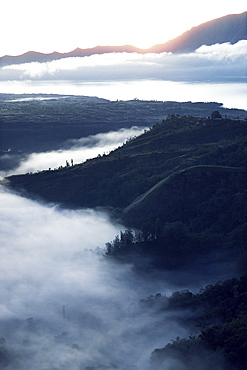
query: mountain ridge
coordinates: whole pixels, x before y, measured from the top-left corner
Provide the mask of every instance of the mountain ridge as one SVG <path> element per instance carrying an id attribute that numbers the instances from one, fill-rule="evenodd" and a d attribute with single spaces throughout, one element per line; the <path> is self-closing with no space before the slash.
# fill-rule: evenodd
<path id="1" fill-rule="evenodd" d="M 239 14 L 232 14 L 228 15 L 208 21 L 192 28 L 183 33 L 179 36 L 162 44 L 158 44 L 146 49 L 142 49 L 131 45 L 113 46 L 97 46 L 85 49 L 77 48 L 69 52 L 63 53 L 58 52 L 46 53 L 48 54 L 34 51 L 29 51 L 21 55 L 15 56 L 7 55 L 0 57 L 0 66 L 5 66 L 9 65 L 36 62 L 48 62 L 65 58 L 74 57 L 81 57 L 90 56 L 95 54 L 116 53 L 137 53 L 141 54 L 169 52 L 176 53 L 186 53 L 195 51 L 198 48 L 203 45 L 212 45 L 212 44 L 229 42 L 233 44 L 241 40 L 247 40 L 247 11 Z"/>
<path id="2" fill-rule="evenodd" d="M 217 18 L 194 27 L 175 38 L 163 44 L 156 45 L 150 48 L 150 52 L 161 53 L 161 52 L 184 53 L 193 52 L 201 46 L 204 45 L 212 45 L 217 43 L 221 44 L 229 41 L 232 45 L 241 40 L 247 39 L 247 11 L 240 14 L 232 14 Z"/>
<path id="3" fill-rule="evenodd" d="M 235 139 L 239 139 L 239 146 L 247 134 L 247 127 L 244 120 L 233 120 L 226 118 L 220 120 L 208 118 L 203 118 L 188 116 L 181 117 L 177 116 L 170 116 L 161 123 L 155 125 L 143 134 L 129 141 L 109 154 L 97 157 L 71 167 L 50 171 L 44 171 L 32 174 L 9 176 L 10 185 L 17 189 L 21 188 L 43 197 L 49 201 L 75 206 L 84 207 L 111 206 L 125 209 L 140 196 L 150 191 L 160 183 L 171 176 L 176 180 L 178 174 L 183 174 L 185 169 L 192 168 L 230 167 L 242 167 L 246 165 L 241 155 L 237 162 L 230 152 L 230 160 L 225 157 L 232 146 Z M 84 188 L 84 194 L 80 195 L 80 188 Z M 135 182 L 132 179 L 132 175 L 136 176 Z M 228 152 L 223 155 L 224 149 Z M 104 186 L 107 181 L 108 187 Z M 113 185 L 114 191 L 110 190 Z M 234 150 L 238 150 L 237 145 Z"/>
<path id="4" fill-rule="evenodd" d="M 176 268 L 204 255 L 216 252 L 235 260 L 242 260 L 246 254 L 245 234 L 246 230 L 247 198 L 246 180 L 247 176 L 246 148 L 247 142 L 247 127 L 246 120 L 234 120 L 227 118 L 212 118 L 212 114 L 211 118 L 173 115 L 166 118 L 162 123 L 156 124 L 141 135 L 129 140 L 122 146 L 111 152 L 72 166 L 62 167 L 57 169 L 6 177 L 1 184 L 28 197 L 73 209 L 92 208 L 108 212 L 112 219 L 128 228 L 139 230 L 138 242 L 125 243 L 125 238 L 120 242 L 118 238 L 107 246 L 107 255 L 142 267 L 142 259 L 138 255 L 151 260 L 150 265 L 160 268 Z"/>

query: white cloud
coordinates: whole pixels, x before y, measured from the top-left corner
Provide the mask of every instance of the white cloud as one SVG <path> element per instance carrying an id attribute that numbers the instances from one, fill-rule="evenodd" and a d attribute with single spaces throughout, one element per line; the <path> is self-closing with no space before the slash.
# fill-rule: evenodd
<path id="1" fill-rule="evenodd" d="M 199 271 L 168 272 L 136 273 L 130 265 L 116 264 L 95 253 L 96 246 L 104 247 L 105 242 L 112 240 L 122 226 L 112 224 L 106 214 L 88 210 L 62 210 L 53 205 L 40 204 L 6 191 L 0 186 L 0 251 L 1 255 L 0 264 L 0 321 L 1 339 L 5 338 L 5 347 L 1 349 L 6 356 L 8 368 L 21 370 L 32 369 L 46 370 L 54 369 L 79 370 L 89 368 L 108 368 L 148 370 L 150 354 L 156 348 L 160 348 L 177 336 L 186 337 L 195 333 L 192 328 L 179 325 L 182 315 L 189 315 L 189 312 L 158 312 L 140 307 L 139 300 L 159 292 L 169 295 L 177 281 L 180 289 L 187 288 L 191 281 L 198 290 L 204 280 L 211 284 L 210 268 L 204 268 L 210 279 Z M 221 274 L 219 267 L 216 273 Z"/>
<path id="2" fill-rule="evenodd" d="M 163 283 L 135 275 L 130 265 L 116 265 L 87 250 L 94 249 L 98 246 L 103 247 L 105 242 L 112 239 L 118 232 L 120 225 L 112 225 L 106 215 L 92 210 L 71 211 L 59 209 L 53 206 L 42 205 L 14 194 L 8 193 L 1 188 L 0 193 L 1 208 L 0 213 L 1 258 L 0 263 L 1 294 L 0 319 L 1 337 L 5 338 L 5 348 L 10 357 L 10 367 L 20 370 L 35 368 L 42 370 L 64 368 L 77 370 L 91 366 L 107 365 L 114 362 L 120 370 L 132 365 L 144 370 L 148 367 L 149 357 L 154 348 L 170 340 L 174 332 L 178 335 L 186 335 L 187 331 L 179 326 L 173 316 L 164 321 L 164 314 L 153 316 L 139 307 L 139 299 L 151 294 Z M 162 290 L 169 292 L 167 283 Z"/>
<path id="3" fill-rule="evenodd" d="M 230 75 L 233 81 L 243 77 L 245 71 L 247 51 L 247 41 L 243 40 L 233 45 L 228 43 L 209 46 L 202 46 L 193 53 L 185 54 L 173 54 L 169 53 L 140 55 L 135 53 L 113 53 L 80 58 L 67 58 L 46 63 L 33 63 L 9 66 L 3 67 L 0 71 L 0 79 L 5 80 L 21 80 L 25 79 L 42 80 L 67 80 L 90 81 L 106 81 L 148 79 L 161 79 L 181 81 L 186 80 L 192 80 L 203 81 L 207 80 L 228 81 Z"/>
<path id="4" fill-rule="evenodd" d="M 202 57 L 206 57 L 211 60 L 221 61 L 228 60 L 229 62 L 233 61 L 233 62 L 240 58 L 244 58 L 245 61 L 247 57 L 247 40 L 242 40 L 237 43 L 232 45 L 229 42 L 221 44 L 215 44 L 210 46 L 206 45 L 201 46 L 201 47 L 196 50 L 196 54 L 201 56 Z"/>
<path id="5" fill-rule="evenodd" d="M 4 177 L 11 174 L 18 174 L 30 172 L 35 172 L 39 170 L 45 170 L 57 168 L 61 166 L 64 167 L 67 160 L 71 165 L 71 159 L 73 159 L 73 164 L 81 163 L 88 159 L 96 157 L 99 155 L 107 154 L 114 149 L 122 145 L 126 140 L 139 135 L 144 131 L 145 127 L 138 127 L 134 126 L 134 127 L 127 129 L 124 128 L 117 131 L 111 131 L 107 133 L 100 133 L 79 139 L 69 140 L 64 144 L 65 149 L 56 150 L 48 152 L 34 153 L 31 154 L 21 161 L 18 167 L 8 173 L 4 173 L 0 171 L 0 175 Z"/>

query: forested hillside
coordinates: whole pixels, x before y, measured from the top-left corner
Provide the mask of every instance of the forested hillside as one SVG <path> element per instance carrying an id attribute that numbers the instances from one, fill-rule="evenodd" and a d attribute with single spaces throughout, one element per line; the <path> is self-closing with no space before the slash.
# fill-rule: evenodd
<path id="1" fill-rule="evenodd" d="M 88 207 L 92 208 L 101 207 L 109 211 L 113 217 L 128 227 L 139 229 L 138 235 L 132 232 L 125 234 L 108 244 L 107 255 L 126 260 L 137 261 L 133 256 L 140 255 L 149 256 L 156 267 L 174 268 L 189 263 L 191 256 L 198 258 L 204 254 L 219 252 L 244 261 L 246 251 L 247 223 L 246 161 L 247 127 L 246 121 L 217 118 L 217 114 L 208 119 L 189 116 L 170 116 L 140 136 L 130 140 L 121 147 L 110 153 L 74 166 L 36 173 L 9 177 L 4 181 L 13 189 L 26 192 L 30 195 L 73 208 Z"/>
<path id="2" fill-rule="evenodd" d="M 247 354 L 247 304 L 246 300 L 247 274 L 238 279 L 234 278 L 214 285 L 208 285 L 197 294 L 193 294 L 188 290 L 174 292 L 170 297 L 166 297 L 159 294 L 155 296 L 151 296 L 141 301 L 141 306 L 158 314 L 162 312 L 176 311 L 179 312 L 185 325 L 192 327 L 196 326 L 200 328 L 200 335 L 188 338 L 178 338 L 161 349 L 156 349 L 152 354 L 151 360 L 154 368 L 164 369 L 172 360 L 179 370 L 182 363 L 185 369 L 198 369 L 205 370 L 210 368 L 215 369 L 239 369 L 243 370 L 246 368 Z"/>
<path id="3" fill-rule="evenodd" d="M 111 263 L 118 269 L 129 265 L 137 276 L 152 280 L 155 274 L 164 274 L 167 285 L 171 274 L 173 284 L 175 276 L 191 282 L 198 277 L 203 280 L 203 276 L 215 281 L 218 268 L 222 275 L 234 276 L 233 279 L 207 286 L 196 293 L 187 290 L 177 291 L 168 296 L 159 293 L 140 300 L 140 314 L 151 315 L 155 320 L 170 319 L 188 332 L 194 333 L 190 337 L 180 338 L 173 332 L 172 341 L 150 351 L 152 369 L 165 369 L 172 365 L 175 369 L 200 369 L 244 370 L 246 362 L 246 280 L 247 252 L 247 120 L 222 118 L 218 111 L 213 111 L 210 117 L 201 117 L 171 115 L 136 138 L 131 138 L 122 146 L 107 155 L 103 155 L 80 164 L 51 170 L 8 177 L 1 181 L 4 185 L 27 196 L 59 204 L 63 207 L 80 208 L 96 208 L 107 211 L 114 222 L 121 222 L 126 228 L 111 241 L 107 242 L 101 255 L 102 261 Z M 0 347 L 0 362 L 9 365 L 13 356 L 9 345 Z M 158 338 L 163 336 L 160 330 L 154 333 Z M 150 334 L 154 328 L 149 327 Z M 148 330 L 144 334 L 150 336 Z"/>
<path id="4" fill-rule="evenodd" d="M 13 157 L 12 161 L 18 157 L 34 152 L 40 152 L 50 150 L 55 150 L 67 147 L 67 140 L 78 139 L 92 135 L 135 126 L 149 127 L 165 118 L 166 116 L 174 114 L 199 116 L 210 116 L 212 111 L 217 110 L 224 117 L 243 119 L 247 117 L 246 111 L 238 109 L 224 109 L 221 103 L 201 103 L 166 101 L 148 101 L 142 100 L 120 101 L 111 101 L 95 97 L 46 94 L 0 94 L 0 170 L 7 167 L 6 153 Z"/>

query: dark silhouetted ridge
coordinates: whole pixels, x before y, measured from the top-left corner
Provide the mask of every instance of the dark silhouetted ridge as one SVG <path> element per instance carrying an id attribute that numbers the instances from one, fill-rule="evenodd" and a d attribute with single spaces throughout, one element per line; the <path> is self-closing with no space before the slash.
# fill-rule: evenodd
<path id="1" fill-rule="evenodd" d="M 118 240 L 108 245 L 108 255 L 139 265 L 139 259 L 135 259 L 136 255 L 148 256 L 156 268 L 176 268 L 206 253 L 230 253 L 233 258 L 243 258 L 242 253 L 246 252 L 246 244 L 247 184 L 247 163 L 246 159 L 247 131 L 246 120 L 223 118 L 201 118 L 189 116 L 182 117 L 172 115 L 140 136 L 128 141 L 122 146 L 107 155 L 100 156 L 77 165 L 30 174 L 7 177 L 3 182 L 13 189 L 26 195 L 74 208 L 98 208 L 108 210 L 116 220 L 131 228 L 140 230 L 138 243 L 125 244 L 125 238 L 119 246 Z"/>

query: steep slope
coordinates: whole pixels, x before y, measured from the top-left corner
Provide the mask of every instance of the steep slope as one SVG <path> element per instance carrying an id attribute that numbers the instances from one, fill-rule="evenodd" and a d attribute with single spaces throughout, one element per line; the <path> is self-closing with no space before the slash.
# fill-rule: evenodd
<path id="1" fill-rule="evenodd" d="M 179 221 L 189 225 L 190 229 L 197 232 L 207 228 L 217 228 L 217 223 L 221 223 L 221 216 L 225 215 L 225 211 L 232 201 L 236 194 L 234 187 L 239 191 L 244 191 L 244 186 L 246 179 L 246 171 L 241 167 L 235 167 L 212 165 L 197 165 L 178 171 L 161 181 L 145 193 L 140 196 L 124 209 L 124 217 L 131 224 L 141 226 L 144 222 L 151 225 L 157 220 L 162 223 Z M 207 209 L 209 201 L 212 205 L 213 212 L 210 217 L 207 217 L 209 213 Z M 225 232 L 224 231 L 221 225 L 221 232 Z M 221 197 L 221 202 L 217 202 Z"/>
<path id="2" fill-rule="evenodd" d="M 193 52 L 202 45 L 212 45 L 218 43 L 223 43 L 228 42 L 232 44 L 236 43 L 240 40 L 247 40 L 247 12 L 243 12 L 245 13 L 228 15 L 217 19 L 212 20 L 192 28 L 176 38 L 164 44 L 155 45 L 149 49 L 149 52 L 158 53 L 164 52 L 181 53 Z"/>
<path id="3" fill-rule="evenodd" d="M 247 305 L 246 301 L 247 287 L 247 274 L 237 279 L 232 279 L 212 285 L 208 285 L 198 293 L 194 294 L 187 290 L 174 292 L 170 298 L 160 295 L 156 296 L 152 296 L 140 303 L 147 309 L 152 309 L 156 314 L 174 309 L 180 312 L 181 317 L 185 317 L 185 325 L 189 323 L 187 316 L 181 315 L 182 311 L 191 310 L 193 319 L 189 321 L 194 326 L 200 327 L 201 331 L 199 336 L 191 336 L 187 339 L 178 338 L 171 342 L 161 349 L 157 349 L 152 353 L 151 360 L 152 366 L 156 369 L 165 369 L 167 363 L 179 361 L 184 364 L 186 369 L 235 369 L 243 370 L 246 368 L 247 356 Z M 203 366 L 198 366 L 199 363 L 203 363 Z"/>
<path id="4" fill-rule="evenodd" d="M 108 244 L 107 255 L 124 259 L 138 255 L 147 256 L 151 258 L 155 267 L 175 268 L 190 261 L 192 255 L 194 260 L 205 253 L 230 253 L 233 259 L 246 252 L 247 176 L 247 126 L 246 121 L 240 120 L 170 116 L 164 121 L 111 153 L 74 166 L 57 170 L 7 177 L 2 183 L 13 189 L 33 197 L 38 197 L 50 202 L 55 202 L 67 207 L 102 207 L 110 212 L 114 219 L 123 222 L 128 227 L 134 227 L 141 230 L 137 244 L 128 232 L 122 239 Z M 134 262 L 143 267 L 143 262 L 138 257 Z"/>
<path id="5" fill-rule="evenodd" d="M 212 111 L 217 110 L 222 116 L 226 115 L 230 118 L 247 118 L 247 112 L 243 110 L 223 108 L 221 103 L 168 102 L 136 100 L 128 101 L 109 101 L 104 99 L 82 96 L 75 96 L 39 94 L 0 94 L 0 171 L 13 169 L 19 165 L 24 157 L 30 153 L 35 153 L 68 148 L 68 140 L 79 139 L 100 133 L 118 130 L 124 128 L 130 128 L 134 126 L 149 127 L 163 119 L 170 114 L 174 114 L 199 116 L 210 116 Z"/>
<path id="6" fill-rule="evenodd" d="M 86 207 L 107 206 L 121 208 L 125 208 L 138 197 L 169 176 L 173 176 L 173 182 L 177 179 L 179 171 L 195 166 L 209 165 L 214 166 L 245 167 L 244 145 L 247 133 L 247 126 L 245 121 L 225 119 L 199 119 L 195 117 L 181 117 L 171 116 L 142 135 L 130 141 L 108 155 L 93 159 L 72 167 L 51 171 L 8 177 L 11 187 L 24 189 L 45 199 L 67 205 L 79 207 Z"/>

